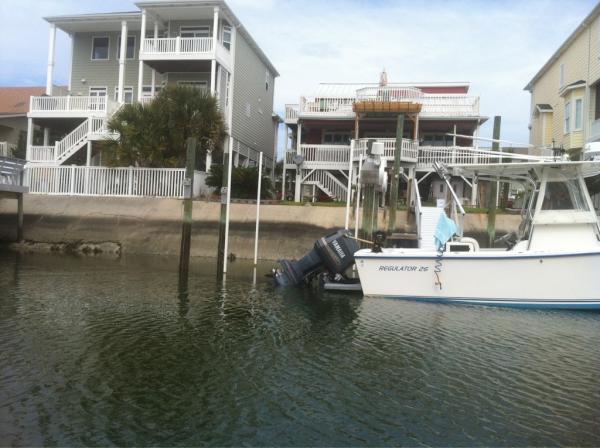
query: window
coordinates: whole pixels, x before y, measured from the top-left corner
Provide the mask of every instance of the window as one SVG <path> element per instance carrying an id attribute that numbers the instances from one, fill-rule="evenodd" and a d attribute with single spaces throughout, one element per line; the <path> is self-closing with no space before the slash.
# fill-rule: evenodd
<path id="1" fill-rule="evenodd" d="M 210 26 L 207 25 L 203 26 L 180 26 L 180 37 L 185 38 L 192 38 L 211 37 Z"/>
<path id="2" fill-rule="evenodd" d="M 109 60 L 109 37 L 93 37 L 92 48 L 92 60 Z"/>
<path id="3" fill-rule="evenodd" d="M 324 132 L 323 137 L 323 144 L 336 145 L 350 145 L 350 132 Z"/>
<path id="4" fill-rule="evenodd" d="M 103 97 L 107 95 L 107 88 L 105 87 L 90 87 L 89 90 L 89 96 L 96 97 Z"/>
<path id="5" fill-rule="evenodd" d="M 444 184 L 442 183 L 440 183 L 439 193 L 444 193 Z"/>
<path id="6" fill-rule="evenodd" d="M 152 87 L 148 85 L 142 87 L 142 97 L 145 98 L 151 98 L 152 96 Z M 155 86 L 155 95 L 159 95 L 158 94 L 163 86 Z"/>
<path id="7" fill-rule="evenodd" d="M 566 134 L 570 133 L 570 127 L 571 109 L 571 105 L 570 101 L 565 104 L 564 115 L 564 133 Z"/>
<path id="8" fill-rule="evenodd" d="M 189 80 L 191 81 L 179 81 L 176 83 L 180 86 L 185 86 L 192 87 L 205 90 L 208 88 L 207 83 L 207 81 L 195 81 Z"/>
<path id="9" fill-rule="evenodd" d="M 265 85 L 266 91 L 268 91 L 270 86 L 271 78 L 268 68 L 265 73 Z"/>
<path id="10" fill-rule="evenodd" d="M 232 50 L 231 49 L 232 27 L 228 25 L 223 25 L 222 32 L 222 43 L 224 47 L 228 50 Z"/>
<path id="11" fill-rule="evenodd" d="M 564 64 L 560 64 L 559 71 L 559 88 L 563 88 L 564 87 L 565 79 L 565 69 Z"/>
<path id="12" fill-rule="evenodd" d="M 581 98 L 577 98 L 579 99 L 575 99 L 575 119 L 574 130 L 581 130 L 582 128 L 582 115 L 583 99 Z"/>
<path id="13" fill-rule="evenodd" d="M 123 99 L 124 103 L 131 104 L 133 103 L 133 87 L 124 87 L 124 97 Z M 114 97 L 115 101 L 118 101 L 119 90 L 118 87 L 115 87 L 115 92 Z"/>
<path id="14" fill-rule="evenodd" d="M 127 38 L 126 59 L 134 59 L 135 57 L 135 36 L 128 36 Z M 117 41 L 116 58 L 116 59 L 120 59 L 121 36 L 119 36 Z"/>
<path id="15" fill-rule="evenodd" d="M 577 179 L 566 179 L 563 181 L 547 181 L 544 198 L 541 210 L 566 210 L 589 211 L 589 207 L 585 198 L 581 190 L 580 185 Z"/>

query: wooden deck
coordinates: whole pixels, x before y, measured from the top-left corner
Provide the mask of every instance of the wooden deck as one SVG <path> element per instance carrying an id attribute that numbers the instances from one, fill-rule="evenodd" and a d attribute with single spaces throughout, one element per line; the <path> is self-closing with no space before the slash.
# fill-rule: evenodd
<path id="1" fill-rule="evenodd" d="M 0 198 L 17 199 L 17 241 L 23 241 L 23 195 L 29 191 L 28 187 L 24 186 L 23 180 L 25 161 L 18 159 L 6 157 L 0 157 Z"/>

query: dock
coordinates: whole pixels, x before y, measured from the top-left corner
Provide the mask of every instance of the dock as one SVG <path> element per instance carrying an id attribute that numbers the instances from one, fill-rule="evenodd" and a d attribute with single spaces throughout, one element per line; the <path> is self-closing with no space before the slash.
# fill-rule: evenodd
<path id="1" fill-rule="evenodd" d="M 23 195 L 30 190 L 24 184 L 24 169 L 26 162 L 19 159 L 8 157 L 0 157 L 0 198 L 17 199 L 17 241 L 23 241 Z"/>

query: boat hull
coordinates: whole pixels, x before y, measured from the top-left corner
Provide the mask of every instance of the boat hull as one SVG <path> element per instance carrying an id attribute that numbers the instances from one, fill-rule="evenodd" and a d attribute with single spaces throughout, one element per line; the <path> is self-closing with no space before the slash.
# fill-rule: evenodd
<path id="1" fill-rule="evenodd" d="M 379 255 L 363 249 L 356 253 L 355 257 L 364 295 L 408 298 L 435 301 L 517 307 L 569 309 L 600 309 L 600 252 L 572 253 L 559 253 L 513 254 L 509 252 L 489 253 L 479 252 L 472 254 L 445 254 L 440 258 L 434 253 L 421 253 L 417 250 L 389 250 Z"/>

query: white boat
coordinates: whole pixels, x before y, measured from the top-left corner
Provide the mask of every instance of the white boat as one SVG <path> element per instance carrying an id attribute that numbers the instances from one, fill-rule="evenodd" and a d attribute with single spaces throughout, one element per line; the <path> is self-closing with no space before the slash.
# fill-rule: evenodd
<path id="1" fill-rule="evenodd" d="M 537 162 L 458 166 L 449 166 L 454 174 L 476 176 L 481 180 L 501 181 L 522 184 L 526 197 L 519 231 L 502 238 L 507 245 L 507 249 L 483 249 L 474 239 L 455 236 L 436 250 L 433 231 L 424 231 L 426 224 L 420 223 L 420 247 L 413 249 L 385 248 L 378 253 L 366 248 L 355 252 L 355 258 L 364 294 L 368 296 L 385 296 L 438 301 L 520 307 L 583 309 L 600 309 L 600 230 L 597 217 L 583 178 L 600 174 L 600 162 L 541 161 Z M 418 200 L 414 207 L 420 221 L 425 215 Z M 452 206 L 464 214 L 455 194 Z"/>

